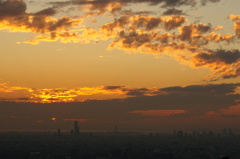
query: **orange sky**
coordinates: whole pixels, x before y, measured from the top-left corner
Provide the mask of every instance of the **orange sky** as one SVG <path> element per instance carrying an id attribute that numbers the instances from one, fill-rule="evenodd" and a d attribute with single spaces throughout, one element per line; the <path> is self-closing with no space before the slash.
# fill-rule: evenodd
<path id="1" fill-rule="evenodd" d="M 105 1 L 99 0 L 65 0 L 41 1 L 3 0 L 0 3 L 0 35 L 1 39 L 0 66 L 0 103 L 1 111 L 0 116 L 2 123 L 5 123 L 2 129 L 21 129 L 21 125 L 25 124 L 24 129 L 43 129 L 43 127 L 54 129 L 59 126 L 68 129 L 68 124 L 74 120 L 81 121 L 90 130 L 99 129 L 107 129 L 116 125 L 120 125 L 126 130 L 131 129 L 151 131 L 164 131 L 164 127 L 157 129 L 156 124 L 167 124 L 166 129 L 170 130 L 178 126 L 187 129 L 222 128 L 228 126 L 239 129 L 236 122 L 240 114 L 239 104 L 240 100 L 240 53 L 239 48 L 240 26 L 240 14 L 237 7 L 240 3 L 235 0 L 195 0 L 191 1 L 181 0 L 172 1 L 166 0 L 139 0 L 133 1 L 109 0 Z M 205 120 L 212 120 L 205 126 Z M 195 120 L 196 124 L 190 123 Z"/>

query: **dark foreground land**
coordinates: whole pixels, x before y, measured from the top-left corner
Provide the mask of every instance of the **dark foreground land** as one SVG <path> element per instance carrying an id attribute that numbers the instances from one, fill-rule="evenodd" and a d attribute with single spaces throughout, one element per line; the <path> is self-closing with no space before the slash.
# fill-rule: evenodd
<path id="1" fill-rule="evenodd" d="M 230 159 L 240 159 L 240 136 L 232 134 L 215 134 L 211 133 L 201 134 L 193 134 L 187 135 L 182 133 L 170 134 L 148 134 L 126 133 L 81 133 L 77 135 L 50 133 L 32 133 L 2 132 L 0 135 L 0 159 L 219 159 L 221 158 L 228 159 L 220 155 L 229 156 Z"/>

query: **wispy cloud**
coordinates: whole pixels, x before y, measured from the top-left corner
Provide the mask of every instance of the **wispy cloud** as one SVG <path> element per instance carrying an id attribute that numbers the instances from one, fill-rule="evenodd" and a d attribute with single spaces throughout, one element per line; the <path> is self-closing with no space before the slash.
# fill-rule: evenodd
<path id="1" fill-rule="evenodd" d="M 60 6 L 60 7 L 68 5 L 90 5 L 92 9 L 103 10 L 109 6 L 111 4 L 118 3 L 122 5 L 123 6 L 125 6 L 129 4 L 146 3 L 151 6 L 154 5 L 159 5 L 163 7 L 173 7 L 186 6 L 205 5 L 208 3 L 216 3 L 221 1 L 219 0 L 200 0 L 202 1 L 194 0 L 154 0 L 90 0 L 92 1 L 84 0 L 70 0 L 72 1 L 58 2 L 50 2 L 50 3 L 55 5 L 56 6 Z"/>

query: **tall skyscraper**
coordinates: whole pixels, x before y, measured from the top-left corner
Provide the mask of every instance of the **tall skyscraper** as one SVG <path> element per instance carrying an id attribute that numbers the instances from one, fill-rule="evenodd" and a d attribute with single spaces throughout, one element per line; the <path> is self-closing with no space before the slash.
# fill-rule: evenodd
<path id="1" fill-rule="evenodd" d="M 57 132 L 58 136 L 62 135 L 61 134 L 61 129 L 59 127 Z"/>
<path id="2" fill-rule="evenodd" d="M 78 125 L 78 121 L 74 121 L 74 134 L 77 135 L 80 133 L 80 129 Z"/>

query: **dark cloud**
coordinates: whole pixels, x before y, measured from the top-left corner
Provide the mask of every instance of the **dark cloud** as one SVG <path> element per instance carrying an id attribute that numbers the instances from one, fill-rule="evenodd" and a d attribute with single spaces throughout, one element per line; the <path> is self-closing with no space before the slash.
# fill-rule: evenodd
<path id="1" fill-rule="evenodd" d="M 239 83 L 235 84 L 229 84 L 207 85 L 195 85 L 184 87 L 175 87 L 163 88 L 159 90 L 160 92 L 164 91 L 166 93 L 159 93 L 155 95 L 146 96 L 142 96 L 130 97 L 123 100 L 117 100 L 103 101 L 103 103 L 99 102 L 98 106 L 104 105 L 110 108 L 112 106 L 119 112 L 127 112 L 135 110 L 180 110 L 178 109 L 186 110 L 195 114 L 203 114 L 208 111 L 221 109 L 238 104 L 237 100 L 240 99 L 240 94 L 234 94 L 235 91 L 240 85 Z M 137 89 L 130 91 L 130 95 L 131 93 L 135 94 L 148 91 L 148 89 L 145 88 L 141 89 Z M 93 103 L 96 101 L 89 101 L 89 103 Z"/>
<path id="2" fill-rule="evenodd" d="M 200 61 L 200 65 L 203 64 L 203 65 L 213 63 L 217 63 L 232 64 L 238 62 L 240 59 L 240 51 L 238 50 L 231 50 L 233 51 L 227 50 L 217 50 L 215 51 L 211 51 L 207 53 L 201 53 L 196 56 L 201 62 Z"/>
<path id="3" fill-rule="evenodd" d="M 68 1 L 74 4 L 98 4 L 100 3 L 105 4 L 113 2 L 117 2 L 125 4 L 132 3 L 147 3 L 151 5 L 155 5 L 160 4 L 163 6 L 168 7 L 180 6 L 184 5 L 188 5 L 192 6 L 197 4 L 197 1 L 195 0 L 113 0 L 95 0 L 91 1 L 83 0 L 71 0 L 73 1 Z M 218 2 L 221 0 L 202 0 L 202 4 L 205 4 L 209 2 Z"/>
<path id="4" fill-rule="evenodd" d="M 219 85 L 210 84 L 206 85 L 192 85 L 184 87 L 169 87 L 160 89 L 160 91 L 166 91 L 168 93 L 187 93 L 208 94 L 216 94 L 221 95 L 223 94 L 234 93 L 235 90 L 237 86 L 240 86 L 240 84 L 223 84 Z"/>
<path id="5" fill-rule="evenodd" d="M 142 88 L 140 89 L 133 89 L 128 91 L 127 95 L 134 96 L 144 96 L 149 90 L 150 89 Z"/>
<path id="6" fill-rule="evenodd" d="M 196 116 L 203 115 L 210 111 L 214 111 L 217 112 L 221 110 L 228 110 L 229 107 L 239 104 L 240 94 L 234 94 L 234 92 L 240 85 L 239 83 L 235 84 L 202 85 L 195 85 L 183 87 L 171 87 L 159 89 L 164 93 L 148 96 L 141 95 L 141 92 L 145 92 L 150 90 L 144 88 L 130 91 L 136 97 L 129 97 L 125 99 L 99 100 L 88 100 L 84 102 L 62 103 L 47 103 L 43 104 L 37 103 L 31 103 L 1 102 L 0 105 L 1 111 L 0 116 L 9 116 L 13 115 L 17 117 L 25 117 L 30 121 L 35 120 L 35 121 L 39 120 L 46 121 L 55 116 L 58 120 L 64 119 L 91 119 L 91 121 L 97 123 L 106 121 L 115 123 L 122 122 L 129 122 L 133 120 L 147 118 L 138 114 L 128 113 L 139 110 L 152 110 L 150 111 L 158 110 L 162 110 L 161 113 L 165 110 L 182 110 L 189 113 L 184 115 L 191 116 Z M 178 118 L 182 118 L 184 114 L 178 116 Z M 229 112 L 228 115 L 232 115 Z"/>
<path id="7" fill-rule="evenodd" d="M 193 61 L 195 66 L 197 67 L 201 67 L 206 66 L 212 69 L 213 70 L 212 79 L 216 79 L 218 75 L 219 76 L 223 78 L 232 78 L 240 76 L 240 51 L 238 50 L 223 50 L 219 49 L 221 50 L 211 51 L 200 53 L 195 56 Z"/>
<path id="8" fill-rule="evenodd" d="M 124 48 L 138 48 L 144 45 L 149 43 L 149 41 L 151 41 L 154 35 L 146 34 L 140 34 L 136 32 L 125 33 L 124 31 L 123 31 L 119 33 L 120 35 L 118 36 L 120 36 L 119 40 L 121 40 L 121 42 Z"/>
<path id="9" fill-rule="evenodd" d="M 188 5 L 192 6 L 196 5 L 196 1 L 192 0 L 155 0 L 156 1 L 159 3 L 161 1 L 163 3 L 163 7 L 178 7 L 184 5 Z"/>
<path id="10" fill-rule="evenodd" d="M 58 2 L 49 2 L 52 4 L 56 6 L 60 6 L 73 5 L 91 5 L 91 9 L 94 10 L 98 10 L 102 13 L 104 13 L 105 12 L 107 7 L 111 4 L 118 3 L 122 5 L 122 6 L 117 7 L 112 11 L 121 10 L 123 6 L 130 4 L 139 3 L 146 3 L 150 5 L 160 5 L 163 7 L 171 7 L 188 6 L 194 6 L 199 3 L 198 2 L 197 0 L 94 0 L 90 1 L 86 0 L 70 0 L 72 1 Z M 206 5 L 206 3 L 210 2 L 215 3 L 221 1 L 219 0 L 202 0 L 201 3 L 202 5 Z"/>
<path id="11" fill-rule="evenodd" d="M 135 12 L 132 14 L 139 15 L 145 15 L 154 14 L 154 12 L 150 11 L 137 11 L 139 12 Z"/>
<path id="12" fill-rule="evenodd" d="M 10 16 L 16 16 L 20 15 L 25 14 L 25 12 L 27 8 L 26 4 L 21 0 L 8 0 L 4 1 L 0 1 L 0 19 L 1 17 Z"/>
<path id="13" fill-rule="evenodd" d="M 104 86 L 104 89 L 108 90 L 121 89 L 124 87 L 122 86 Z"/>
<path id="14" fill-rule="evenodd" d="M 182 16 L 176 15 L 173 16 L 169 19 L 164 21 L 163 24 L 164 24 L 164 28 L 168 31 L 173 30 L 171 29 L 176 29 L 176 28 L 181 26 L 186 20 L 186 18 Z"/>
<path id="15" fill-rule="evenodd" d="M 151 30 L 157 27 L 158 27 L 162 20 L 158 18 L 152 18 L 147 22 L 146 27 L 147 30 Z"/>
<path id="16" fill-rule="evenodd" d="M 133 0 L 135 1 L 129 0 L 94 0 L 90 1 L 86 0 L 71 0 L 73 1 L 57 2 L 51 2 L 49 3 L 55 7 L 62 7 L 70 5 L 78 5 L 83 7 L 84 9 L 86 6 L 87 10 L 88 10 L 85 16 L 89 16 L 100 15 L 104 14 L 108 12 L 112 13 L 115 16 L 118 11 L 121 15 L 122 14 L 146 15 L 151 13 L 153 13 L 149 11 L 133 12 L 130 10 L 124 10 L 123 8 L 128 5 L 131 4 L 142 3 L 146 3 L 149 5 L 160 5 L 163 7 L 175 7 L 183 5 L 192 5 L 192 6 L 196 4 L 196 2 L 191 0 L 149 0 L 151 1 L 145 0 Z"/>
<path id="17" fill-rule="evenodd" d="M 29 98 L 18 98 L 18 100 L 29 101 L 31 99 Z"/>
<path id="18" fill-rule="evenodd" d="M 221 1 L 222 0 L 201 0 L 201 4 L 204 5 L 205 5 L 210 2 L 213 3 L 217 3 Z"/>
<path id="19" fill-rule="evenodd" d="M 37 15 L 48 16 L 52 16 L 56 14 L 58 12 L 53 8 L 46 8 L 48 9 L 44 9 L 34 14 Z"/>
<path id="20" fill-rule="evenodd" d="M 163 12 L 162 16 L 163 15 L 185 15 L 182 10 L 180 10 L 173 8 L 169 8 L 167 11 Z"/>
<path id="21" fill-rule="evenodd" d="M 192 43 L 192 42 L 196 42 L 198 43 L 202 35 L 203 34 L 211 31 L 212 29 L 212 28 L 211 24 L 208 24 L 208 25 L 200 23 L 201 24 L 192 24 L 183 26 L 180 30 L 181 34 L 180 32 L 179 38 L 183 41 L 188 41 Z M 195 36 L 195 40 L 194 41 L 193 34 L 197 34 L 199 36 Z"/>

